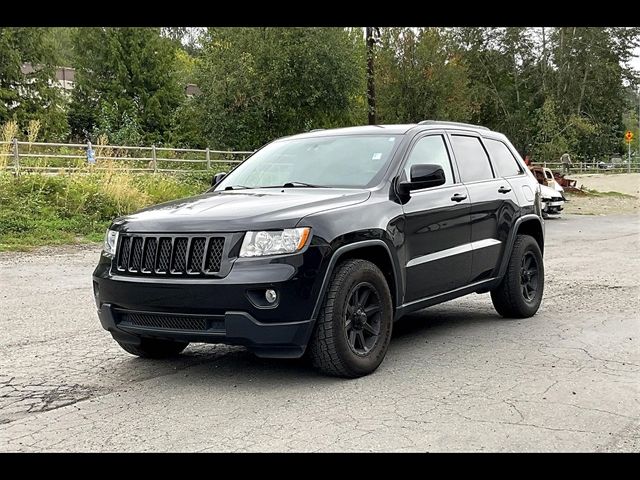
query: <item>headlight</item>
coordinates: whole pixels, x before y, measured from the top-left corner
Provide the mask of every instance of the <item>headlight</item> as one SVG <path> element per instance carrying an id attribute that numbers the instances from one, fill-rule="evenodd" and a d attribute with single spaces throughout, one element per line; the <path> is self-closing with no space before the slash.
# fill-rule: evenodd
<path id="1" fill-rule="evenodd" d="M 282 254 L 293 253 L 303 248 L 309 236 L 310 228 L 305 227 L 301 228 L 288 229 L 277 231 L 251 231 L 246 233 L 244 239 L 239 256 L 242 257 L 251 257 Z"/>
<path id="2" fill-rule="evenodd" d="M 105 237 L 103 248 L 103 251 L 107 256 L 114 257 L 116 252 L 116 249 L 119 233 L 118 231 L 111 230 L 107 230 Z"/>

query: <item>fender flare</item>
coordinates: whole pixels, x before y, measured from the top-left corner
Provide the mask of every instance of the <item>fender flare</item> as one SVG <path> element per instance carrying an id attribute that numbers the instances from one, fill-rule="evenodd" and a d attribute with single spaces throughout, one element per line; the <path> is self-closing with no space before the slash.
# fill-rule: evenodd
<path id="1" fill-rule="evenodd" d="M 539 223 L 542 232 L 543 244 L 544 242 L 545 230 L 543 221 L 541 219 L 537 214 L 527 214 L 520 217 L 516 220 L 512 229 L 511 230 L 507 239 L 505 249 L 498 272 L 497 279 L 497 284 L 501 281 L 505 274 L 511 255 L 517 234 L 520 225 L 526 221 L 534 220 Z"/>
<path id="2" fill-rule="evenodd" d="M 392 295 L 395 299 L 397 305 L 400 298 L 399 293 L 399 283 L 398 268 L 391 253 L 389 246 L 381 239 L 372 239 L 359 241 L 339 247 L 332 255 L 321 285 L 312 314 L 311 318 L 315 320 L 320 310 L 331 276 L 336 265 L 341 256 L 350 251 L 365 247 L 376 246 L 384 246 L 392 266 L 392 272 L 394 277 L 395 289 L 390 289 Z"/>

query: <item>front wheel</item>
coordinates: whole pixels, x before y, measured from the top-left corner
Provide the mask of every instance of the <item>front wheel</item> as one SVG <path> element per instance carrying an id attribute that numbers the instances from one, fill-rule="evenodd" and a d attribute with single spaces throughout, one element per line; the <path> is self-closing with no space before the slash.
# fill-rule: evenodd
<path id="1" fill-rule="evenodd" d="M 326 293 L 309 346 L 309 355 L 314 366 L 324 373 L 331 375 L 350 378 L 360 377 L 374 372 L 384 359 L 391 338 L 393 319 L 393 309 L 390 291 L 385 277 L 375 264 L 362 259 L 349 259 L 338 265 Z"/>
<path id="2" fill-rule="evenodd" d="M 511 318 L 524 318 L 533 316 L 538 310 L 542 300 L 544 285 L 544 267 L 542 253 L 536 240 L 528 235 L 518 235 L 514 244 L 505 275 L 498 287 L 491 291 L 492 302 L 497 312 L 504 317 Z"/>
<path id="3" fill-rule="evenodd" d="M 131 344 L 118 341 L 118 344 L 128 353 L 144 358 L 152 358 L 159 359 L 174 356 L 180 353 L 188 346 L 188 342 L 181 342 L 146 338 L 142 338 L 140 344 L 138 345 Z"/>

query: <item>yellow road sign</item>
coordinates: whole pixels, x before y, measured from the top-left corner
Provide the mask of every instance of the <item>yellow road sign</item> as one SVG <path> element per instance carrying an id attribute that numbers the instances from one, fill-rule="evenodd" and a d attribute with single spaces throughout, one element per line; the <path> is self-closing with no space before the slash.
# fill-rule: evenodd
<path id="1" fill-rule="evenodd" d="M 625 138 L 626 142 L 630 143 L 632 141 L 633 137 L 633 132 L 629 131 L 626 131 L 625 136 Z"/>

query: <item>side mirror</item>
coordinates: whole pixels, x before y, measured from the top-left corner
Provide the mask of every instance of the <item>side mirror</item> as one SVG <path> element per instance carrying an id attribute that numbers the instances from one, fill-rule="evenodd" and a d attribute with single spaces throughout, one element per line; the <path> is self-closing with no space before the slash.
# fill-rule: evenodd
<path id="1" fill-rule="evenodd" d="M 226 172 L 222 172 L 214 175 L 211 183 L 212 187 L 214 187 L 224 179 L 224 176 L 225 178 L 227 174 Z"/>
<path id="2" fill-rule="evenodd" d="M 401 195 L 408 195 L 410 191 L 415 190 L 443 185 L 446 181 L 444 172 L 441 166 L 437 164 L 416 164 L 411 166 L 410 173 L 411 178 L 409 182 L 403 182 L 398 184 L 398 190 Z"/>

